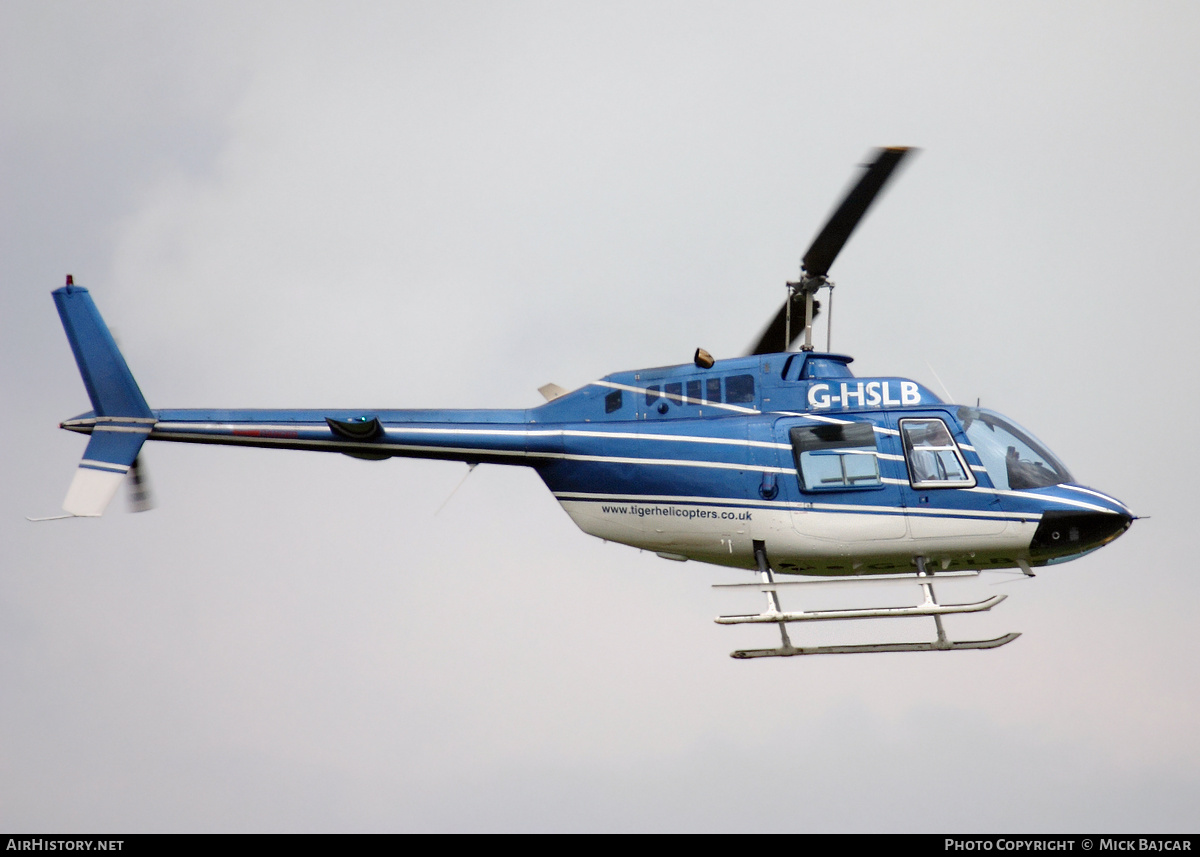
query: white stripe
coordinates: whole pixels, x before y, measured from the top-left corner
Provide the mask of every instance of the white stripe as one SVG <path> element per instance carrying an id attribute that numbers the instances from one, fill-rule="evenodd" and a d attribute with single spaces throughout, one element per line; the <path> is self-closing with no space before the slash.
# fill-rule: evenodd
<path id="1" fill-rule="evenodd" d="M 94 460 L 82 459 L 79 465 L 97 469 L 101 469 L 114 472 L 125 473 L 129 471 L 129 465 L 124 465 Z"/>
<path id="2" fill-rule="evenodd" d="M 965 490 L 976 492 L 1038 500 L 1042 502 L 1051 502 L 1086 509 L 1092 511 L 1111 513 L 1112 509 L 1050 495 L 1038 494 L 992 488 L 976 487 Z"/>
<path id="3" fill-rule="evenodd" d="M 969 517 L 1008 520 L 1028 519 L 1036 516 L 1030 514 L 1022 515 L 1014 513 L 992 512 L 981 510 L 948 508 L 944 509 L 917 509 L 910 507 L 867 506 L 861 505 L 818 503 L 811 503 L 811 509 L 823 511 L 870 511 L 882 513 L 892 512 L 896 514 L 912 514 L 924 517 Z"/>
<path id="4" fill-rule="evenodd" d="M 627 439 L 658 441 L 677 441 L 704 444 L 721 444 L 748 447 L 790 450 L 792 446 L 788 444 L 740 439 L 658 434 L 587 431 L 578 430 L 562 430 L 557 433 L 563 436 L 584 437 L 594 437 L 614 439 Z"/>
<path id="5" fill-rule="evenodd" d="M 825 423 L 831 424 L 844 425 L 855 424 L 856 421 L 830 417 L 808 413 L 790 412 L 781 411 L 776 413 L 785 416 L 802 417 Z M 898 435 L 899 431 L 888 428 L 872 425 L 873 430 L 878 433 L 888 435 Z"/>
<path id="6" fill-rule="evenodd" d="M 669 459 L 653 459 L 629 457 L 600 456 L 554 453 L 530 453 L 526 456 L 533 458 L 550 458 L 568 460 L 664 466 L 698 467 L 714 469 L 747 471 L 783 474 L 795 474 L 795 469 L 732 463 Z"/>
<path id="7" fill-rule="evenodd" d="M 717 462 L 688 459 L 659 459 L 632 457 L 572 454 L 552 452 L 531 452 L 519 449 L 505 450 L 492 450 L 476 447 L 427 446 L 411 444 L 333 441 L 299 438 L 286 438 L 236 435 L 192 434 L 181 432 L 168 432 L 164 438 L 206 440 L 221 439 L 222 445 L 257 444 L 285 444 L 318 448 L 331 448 L 337 451 L 348 449 L 376 452 L 392 450 L 437 453 L 451 453 L 468 457 L 492 456 L 603 462 L 623 464 L 639 464 L 659 466 L 673 466 L 788 474 L 795 473 L 793 468 L 774 467 L 736 462 Z"/>
<path id="8" fill-rule="evenodd" d="M 272 424 L 160 421 L 155 428 L 156 432 L 193 431 L 200 430 L 221 431 L 229 433 L 236 431 L 287 431 L 291 432 L 310 431 L 329 431 L 326 423 L 308 422 L 280 423 Z M 415 434 L 446 434 L 512 436 L 552 436 L 561 433 L 561 430 L 542 430 L 516 429 L 512 430 L 480 429 L 420 428 L 422 427 L 402 428 L 402 424 L 384 424 L 385 431 L 403 431 Z"/>
<path id="9" fill-rule="evenodd" d="M 1042 513 L 1038 512 L 1019 513 L 1011 512 L 995 512 L 983 510 L 965 509 L 956 510 L 946 509 L 925 509 L 910 507 L 905 507 L 908 514 L 926 516 L 943 516 L 949 514 L 960 516 L 966 515 L 971 517 L 1007 520 L 1040 520 Z"/>
<path id="10" fill-rule="evenodd" d="M 907 509 L 899 507 L 850 504 L 811 503 L 791 501 L 764 501 L 745 498 L 725 498 L 661 495 L 621 495 L 580 492 L 555 492 L 554 496 L 560 500 L 589 500 L 618 503 L 674 503 L 692 505 L 720 505 L 805 511 L 871 513 L 888 515 L 919 514 L 925 517 L 965 517 L 1020 521 L 1040 520 L 1041 513 L 992 512 L 981 510 L 951 509 Z"/>
<path id="11" fill-rule="evenodd" d="M 1112 497 L 1102 493 L 1078 485 L 1062 484 L 1057 487 L 1081 492 L 1113 503 L 1121 508 L 1132 517 L 1134 516 L 1131 510 L 1124 504 Z"/>
<path id="12" fill-rule="evenodd" d="M 732 438 L 721 438 L 636 432 L 594 431 L 567 429 L 524 429 L 516 430 L 407 427 L 401 424 L 389 424 L 384 426 L 386 434 L 440 435 L 515 437 L 592 437 L 618 440 L 622 439 L 721 445 L 788 450 L 792 448 L 788 444 Z M 270 424 L 160 422 L 155 431 L 173 433 L 178 430 L 247 431 L 273 431 L 277 432 L 326 431 L 327 425 L 315 423 Z M 901 456 L 885 456 L 899 460 Z"/>
<path id="13" fill-rule="evenodd" d="M 189 439 L 207 441 L 219 440 L 220 445 L 263 444 L 286 444 L 317 449 L 376 451 L 398 450 L 405 451 L 445 453 L 457 453 L 472 457 L 485 456 L 528 456 L 524 450 L 493 450 L 477 447 L 423 446 L 425 445 L 369 442 L 355 442 L 300 438 L 269 437 L 222 434 L 195 434 L 184 432 L 155 432 L 163 436 L 152 439 L 167 440 Z"/>
<path id="14" fill-rule="evenodd" d="M 652 433 L 565 429 L 474 429 L 441 427 L 431 428 L 401 423 L 384 423 L 385 434 L 484 436 L 507 437 L 586 437 L 708 444 L 774 449 L 791 451 L 791 444 L 735 438 L 720 438 Z M 236 423 L 159 421 L 153 430 L 160 433 L 176 433 L 182 431 L 244 432 L 251 431 L 294 432 L 311 431 L 324 432 L 328 430 L 327 424 L 312 422 L 280 423 Z M 778 412 L 786 416 L 805 417 L 824 422 L 847 424 L 852 422 L 834 420 L 802 414 Z M 903 456 L 875 452 L 881 458 L 902 462 Z M 876 431 L 897 434 L 892 430 L 873 426 Z"/>
<path id="15" fill-rule="evenodd" d="M 103 416 L 95 416 L 87 418 L 74 420 L 68 420 L 63 423 L 66 425 L 93 425 L 103 422 L 120 422 L 154 424 L 158 419 L 154 417 L 143 418 L 139 417 Z"/>
<path id="16" fill-rule="evenodd" d="M 555 492 L 554 496 L 560 500 L 589 500 L 632 503 L 643 502 L 660 502 L 707 505 L 727 505 L 760 508 L 786 508 L 799 505 L 783 501 L 752 500 L 745 498 L 720 498 L 665 495 L 621 495 L 581 492 Z"/>

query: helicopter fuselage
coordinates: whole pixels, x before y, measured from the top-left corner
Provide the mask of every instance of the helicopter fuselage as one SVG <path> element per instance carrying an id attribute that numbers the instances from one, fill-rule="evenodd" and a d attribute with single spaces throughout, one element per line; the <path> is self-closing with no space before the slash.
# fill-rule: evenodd
<path id="1" fill-rule="evenodd" d="M 720 360 L 707 368 L 690 364 L 616 373 L 534 408 L 519 410 L 276 410 L 148 409 L 141 418 L 90 412 L 62 423 L 65 429 L 136 443 L 139 439 L 334 452 L 367 459 L 410 457 L 533 467 L 575 523 L 589 535 L 655 552 L 666 558 L 755 569 L 755 547 L 764 548 L 775 570 L 784 574 L 855 575 L 911 571 L 917 555 L 945 570 L 1029 567 L 1077 557 L 1117 537 L 1134 518 L 1126 507 L 1107 495 L 1075 484 L 1063 466 L 1027 433 L 995 414 L 946 404 L 916 381 L 893 377 L 854 378 L 845 355 L 797 352 Z M 90 445 L 84 464 L 104 466 Z"/>

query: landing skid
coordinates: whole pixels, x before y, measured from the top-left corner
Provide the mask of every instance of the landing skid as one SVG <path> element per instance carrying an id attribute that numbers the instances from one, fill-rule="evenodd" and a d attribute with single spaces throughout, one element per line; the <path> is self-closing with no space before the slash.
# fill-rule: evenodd
<path id="1" fill-rule="evenodd" d="M 781 646 L 773 649 L 736 650 L 730 656 L 739 659 L 770 657 L 790 657 L 803 655 L 938 651 L 997 648 L 1015 640 L 1021 634 L 1013 633 L 986 640 L 952 641 L 947 639 L 941 619 L 942 614 L 971 613 L 989 610 L 1005 600 L 1006 595 L 996 595 L 982 601 L 962 604 L 938 604 L 933 591 L 931 574 L 927 571 L 924 557 L 916 557 L 917 575 L 909 578 L 922 586 L 924 602 L 916 606 L 786 612 L 781 609 L 777 590 L 788 584 L 775 581 L 763 544 L 755 543 L 755 554 L 763 580 L 761 586 L 767 595 L 767 608 L 763 613 L 721 616 L 714 620 L 719 624 L 745 624 L 778 623 L 781 635 Z M 932 616 L 936 624 L 937 639 L 933 641 L 823 646 L 793 646 L 786 629 L 789 622 L 826 621 L 877 618 L 909 618 L 917 616 Z M 837 582 L 858 583 L 852 577 Z M 880 580 L 870 577 L 860 582 L 865 583 Z"/>
<path id="2" fill-rule="evenodd" d="M 789 646 L 772 649 L 740 650 L 732 652 L 731 657 L 741 659 L 769 657 L 787 657 L 803 655 L 897 652 L 942 651 L 969 649 L 988 649 L 1000 647 L 1020 637 L 1019 631 L 989 640 L 965 641 L 951 641 L 943 639 L 929 642 L 894 643 L 832 646 L 800 647 Z"/>

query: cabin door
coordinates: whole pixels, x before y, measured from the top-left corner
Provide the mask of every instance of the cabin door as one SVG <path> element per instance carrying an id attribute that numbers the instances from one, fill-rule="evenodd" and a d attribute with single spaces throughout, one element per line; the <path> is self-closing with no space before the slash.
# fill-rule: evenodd
<path id="1" fill-rule="evenodd" d="M 819 421 L 811 418 L 781 418 L 775 422 L 775 433 L 782 455 L 790 459 L 787 481 L 795 499 L 791 516 L 793 528 L 804 537 L 839 545 L 838 552 L 856 553 L 855 545 L 864 542 L 886 542 L 906 538 L 907 530 L 899 483 L 903 464 L 894 432 L 884 414 L 870 416 L 857 414 L 844 420 Z"/>
<path id="2" fill-rule="evenodd" d="M 979 484 L 979 477 L 966 459 L 961 446 L 969 441 L 959 428 L 959 423 L 948 412 L 923 410 L 909 415 L 894 415 L 905 471 L 900 489 L 909 518 L 909 531 L 918 545 L 954 547 L 960 540 L 965 550 L 979 537 L 1000 534 L 1007 526 L 999 498 L 995 493 L 972 490 Z"/>

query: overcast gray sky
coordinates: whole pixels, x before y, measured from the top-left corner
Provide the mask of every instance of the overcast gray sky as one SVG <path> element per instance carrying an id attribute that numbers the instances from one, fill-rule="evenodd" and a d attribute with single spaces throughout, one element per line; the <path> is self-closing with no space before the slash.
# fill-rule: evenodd
<path id="1" fill-rule="evenodd" d="M 1195 831 L 1200 795 L 1200 654 L 1196 645 L 1198 473 L 1178 429 L 1197 422 L 1200 12 L 1193 3 L 4 3 L 0 7 L 0 386 L 6 406 L 0 502 L 0 827 L 33 830 L 264 830 Z M 1007 413 L 1043 438 L 1082 480 L 1150 516 L 1104 552 L 997 589 L 1013 596 L 992 614 L 946 622 L 959 638 L 1023 631 L 1020 641 L 995 652 L 733 662 L 727 653 L 771 638 L 710 620 L 753 606 L 709 587 L 738 573 L 667 561 L 582 535 L 531 471 L 481 466 L 435 515 L 466 469 L 454 464 L 153 444 L 145 455 L 160 507 L 150 514 L 32 525 L 23 516 L 57 511 L 85 443 L 55 424 L 90 407 L 48 293 L 69 273 L 92 291 L 152 406 L 528 407 L 546 381 L 572 388 L 611 371 L 687 361 L 698 344 L 719 357 L 741 354 L 776 308 L 805 248 L 868 149 L 878 144 L 923 147 L 836 262 L 834 349 L 856 354 L 859 373 L 905 375 Z M 884 633 L 925 635 L 929 628 L 899 624 Z M 829 639 L 838 629 L 804 629 L 801 639 Z"/>

